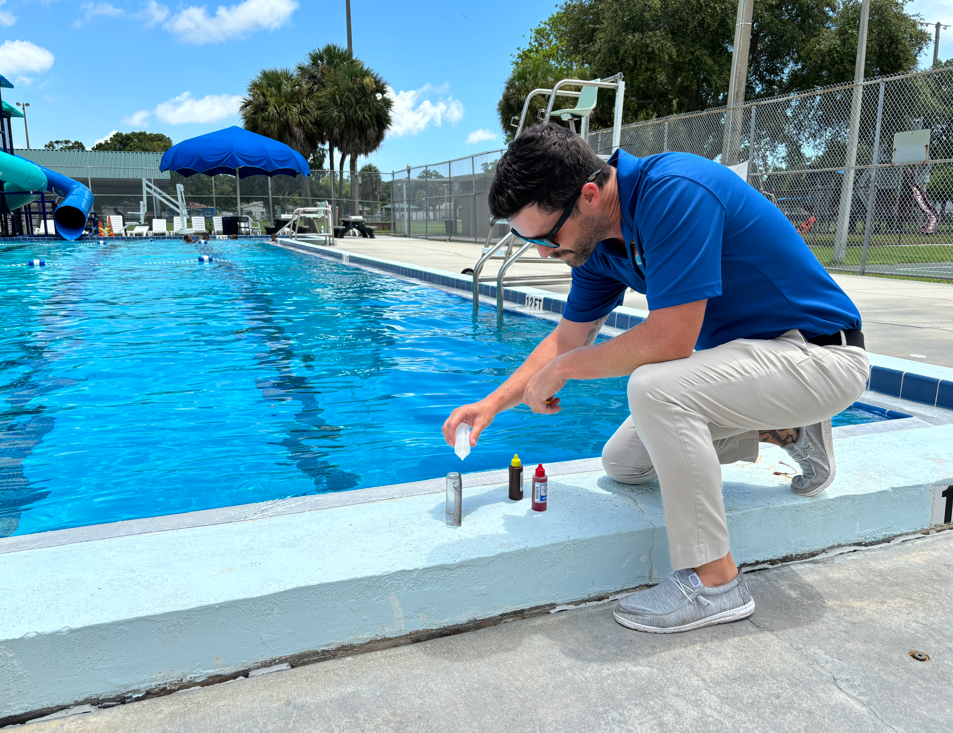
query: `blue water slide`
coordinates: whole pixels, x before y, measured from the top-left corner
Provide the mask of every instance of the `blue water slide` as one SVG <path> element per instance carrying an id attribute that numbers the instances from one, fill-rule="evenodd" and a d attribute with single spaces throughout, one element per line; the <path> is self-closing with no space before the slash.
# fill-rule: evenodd
<path id="1" fill-rule="evenodd" d="M 48 183 L 47 190 L 63 198 L 53 214 L 57 232 L 67 240 L 75 240 L 83 234 L 86 222 L 94 202 L 94 196 L 89 188 L 75 180 L 34 163 L 46 176 Z"/>
<path id="2" fill-rule="evenodd" d="M 63 198 L 53 215 L 58 233 L 67 240 L 74 240 L 83 234 L 86 221 L 94 201 L 93 193 L 84 185 L 76 181 L 23 158 L 0 152 L 0 183 L 5 194 L 3 205 L 6 211 L 12 211 L 38 199 L 40 191 L 47 190 Z"/>

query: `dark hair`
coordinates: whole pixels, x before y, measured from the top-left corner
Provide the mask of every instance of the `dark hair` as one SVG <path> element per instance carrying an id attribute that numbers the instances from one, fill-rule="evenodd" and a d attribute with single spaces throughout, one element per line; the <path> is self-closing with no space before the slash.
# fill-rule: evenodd
<path id="1" fill-rule="evenodd" d="M 601 171 L 594 181 L 601 188 L 610 177 L 610 169 L 606 162 L 599 158 L 583 139 L 565 128 L 549 124 L 538 124 L 527 129 L 511 143 L 499 162 L 488 195 L 489 208 L 493 216 L 499 219 L 508 219 L 527 207 L 536 204 L 545 214 L 563 209 L 594 171 Z"/>

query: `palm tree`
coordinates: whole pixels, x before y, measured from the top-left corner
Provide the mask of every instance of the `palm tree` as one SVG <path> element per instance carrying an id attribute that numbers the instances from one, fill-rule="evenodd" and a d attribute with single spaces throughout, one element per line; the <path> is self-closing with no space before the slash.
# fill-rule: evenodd
<path id="1" fill-rule="evenodd" d="M 340 174 L 343 183 L 344 158 L 348 157 L 350 162 L 352 213 L 357 214 L 358 189 L 357 182 L 357 157 L 368 155 L 379 148 L 391 123 L 392 98 L 386 95 L 387 87 L 382 77 L 356 58 L 349 63 L 330 69 L 324 80 L 324 88 L 316 95 L 317 119 L 329 142 L 341 151 Z"/>
<path id="2" fill-rule="evenodd" d="M 309 52 L 307 61 L 297 64 L 296 71 L 298 76 L 306 87 L 309 97 L 313 100 L 325 89 L 328 76 L 332 70 L 350 63 L 353 59 L 352 54 L 346 49 L 336 44 L 329 43 L 324 46 Z M 332 206 L 334 208 L 335 191 L 334 184 L 335 156 L 335 145 L 320 124 L 315 124 L 314 131 L 313 147 L 328 145 L 328 152 L 329 156 Z M 339 190 L 343 190 L 343 186 L 339 186 Z"/>
<path id="3" fill-rule="evenodd" d="M 249 83 L 247 96 L 241 102 L 240 111 L 245 129 L 287 144 L 308 159 L 313 149 L 312 143 L 315 137 L 316 109 L 314 101 L 307 92 L 307 88 L 297 74 L 286 68 L 264 69 Z M 307 177 L 301 179 L 301 194 L 305 205 L 310 205 L 310 186 Z"/>

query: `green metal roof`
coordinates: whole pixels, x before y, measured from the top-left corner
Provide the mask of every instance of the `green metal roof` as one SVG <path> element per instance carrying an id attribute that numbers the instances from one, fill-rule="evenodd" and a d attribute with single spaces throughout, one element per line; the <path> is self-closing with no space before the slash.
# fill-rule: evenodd
<path id="1" fill-rule="evenodd" d="M 15 154 L 82 182 L 87 178 L 104 179 L 120 179 L 141 178 L 169 180 L 170 172 L 159 172 L 159 164 L 163 154 L 148 152 L 93 151 L 55 151 L 39 149 L 16 149 Z"/>
<path id="2" fill-rule="evenodd" d="M 24 117 L 23 113 L 13 107 L 4 101 L 2 104 L 2 112 L 5 117 L 22 118 Z"/>

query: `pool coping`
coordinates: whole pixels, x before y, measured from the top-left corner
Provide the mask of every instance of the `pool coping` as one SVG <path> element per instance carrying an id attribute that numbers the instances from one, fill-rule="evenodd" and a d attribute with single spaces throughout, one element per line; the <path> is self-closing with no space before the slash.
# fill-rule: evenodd
<path id="1" fill-rule="evenodd" d="M 381 643 L 452 633 L 526 610 L 599 598 L 661 579 L 669 570 L 663 511 L 657 483 L 628 488 L 606 478 L 598 457 L 548 465 L 553 504 L 546 516 L 527 511 L 527 503 L 505 501 L 505 470 L 465 474 L 464 525 L 448 530 L 442 523 L 444 478 L 0 539 L 0 575 L 11 587 L 0 599 L 0 657 L 11 661 L 0 666 L 0 725 L 86 702 L 132 700 L 238 676 L 279 663 L 299 664 Z M 935 527 L 936 496 L 953 478 L 953 461 L 945 458 L 953 444 L 953 420 L 944 407 L 902 400 L 903 378 L 895 396 L 869 390 L 861 400 L 911 417 L 838 430 L 839 480 L 821 496 L 809 500 L 791 494 L 788 484 L 793 470 L 782 451 L 768 447 L 755 464 L 724 466 L 726 507 L 736 559 L 750 566 L 814 553 L 833 547 L 883 540 Z M 471 279 L 431 270 L 429 283 L 467 297 Z M 518 300 L 533 288 L 513 291 L 506 309 L 539 315 Z M 331 256 L 354 266 L 379 269 L 377 258 Z M 558 318 L 560 297 L 547 293 L 547 317 Z M 621 309 L 614 322 L 631 324 L 636 309 Z M 386 273 L 420 281 L 399 263 L 386 263 L 406 271 Z M 909 373 L 894 359 L 882 368 Z M 463 281 L 463 287 L 448 286 L 440 277 Z M 924 375 L 946 382 L 946 371 Z"/>

